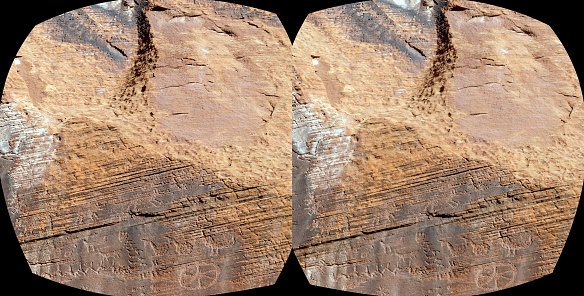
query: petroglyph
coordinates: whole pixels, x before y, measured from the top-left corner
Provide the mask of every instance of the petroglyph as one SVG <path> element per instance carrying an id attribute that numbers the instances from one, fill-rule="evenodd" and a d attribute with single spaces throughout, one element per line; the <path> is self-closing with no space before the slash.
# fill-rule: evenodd
<path id="1" fill-rule="evenodd" d="M 187 255 L 193 252 L 194 245 L 188 241 L 184 240 L 185 239 L 181 240 L 173 239 L 173 243 L 174 243 L 178 254 L 183 255 Z"/>
<path id="2" fill-rule="evenodd" d="M 399 259 L 398 260 L 398 267 L 401 269 L 407 269 L 412 267 L 412 262 L 416 257 L 417 256 L 419 251 L 417 250 L 412 250 L 414 251 L 407 250 L 409 251 L 396 251 L 396 253 Z"/>
<path id="3" fill-rule="evenodd" d="M 205 289 L 210 287 L 216 283 L 220 275 L 220 269 L 218 265 L 210 263 L 189 263 L 180 271 L 180 275 L 179 282 L 181 286 L 187 289 L 198 290 Z"/>
<path id="4" fill-rule="evenodd" d="M 375 295 L 380 296 L 384 296 L 389 295 L 389 290 L 387 288 L 383 287 L 378 287 L 375 291 Z"/>
<path id="5" fill-rule="evenodd" d="M 291 87 L 290 41 L 275 13 L 221 1 L 143 0 L 117 0 L 76 9 L 35 25 L 20 48 L 8 75 L 0 106 L 0 171 L 7 204 L 16 235 L 34 273 L 74 287 L 106 294 L 141 295 L 179 295 L 185 293 L 178 283 L 178 267 L 189 261 L 225 263 L 231 267 L 222 285 L 214 285 L 203 265 L 199 266 L 202 274 L 194 283 L 187 283 L 193 269 L 183 272 L 183 282 L 187 287 L 201 289 L 213 285 L 208 294 L 221 294 L 270 285 L 276 280 L 291 248 L 291 106 L 287 100 Z M 64 257 L 44 244 L 60 247 L 76 245 L 69 256 Z M 155 274 L 163 273 L 166 268 L 173 271 L 150 281 Z"/>
<path id="6" fill-rule="evenodd" d="M 347 280 L 344 285 L 344 288 L 347 289 L 351 290 L 361 286 L 368 281 L 364 280 L 360 280 L 356 275 L 348 275 L 347 279 L 352 279 L 354 280 Z M 357 279 L 356 281 L 355 279 L 356 277 Z M 342 279 L 341 282 L 342 284 Z"/>
<path id="7" fill-rule="evenodd" d="M 483 238 L 483 240 L 479 242 L 474 242 L 476 241 L 465 236 L 462 236 L 457 239 L 458 242 L 440 240 L 441 246 L 446 246 L 450 253 L 452 257 L 459 257 L 469 255 L 478 255 L 483 256 L 488 254 L 491 248 L 491 241 L 487 238 Z"/>
<path id="8" fill-rule="evenodd" d="M 291 247 L 305 267 L 310 284 L 379 295 L 465 295 L 478 289 L 489 292 L 534 280 L 552 271 L 568 234 L 580 196 L 584 167 L 584 121 L 581 90 L 567 54 L 549 27 L 522 14 L 467 0 L 373 0 L 337 6 L 309 14 L 293 47 L 275 13 L 218 1 L 150 0 L 120 0 L 74 10 L 35 26 L 14 60 L 0 106 L 0 169 L 10 217 L 30 267 L 35 274 L 79 288 L 110 294 L 141 295 L 221 294 L 273 284 Z"/>
<path id="9" fill-rule="evenodd" d="M 423 232 L 416 232 L 416 242 L 421 243 L 425 238 L 425 233 Z"/>
<path id="10" fill-rule="evenodd" d="M 163 237 L 161 238 L 160 238 L 155 241 L 152 239 L 141 239 L 145 242 L 149 245 L 150 245 L 154 253 L 154 255 L 159 257 L 168 255 L 176 252 L 175 245 L 168 237 Z"/>
<path id="11" fill-rule="evenodd" d="M 499 233 L 500 237 L 501 244 L 506 250 L 507 256 L 514 256 L 518 250 L 522 250 L 527 248 L 531 246 L 533 242 L 533 238 L 531 234 L 531 231 L 527 230 L 513 231 L 508 230 L 504 230 Z"/>
<path id="12" fill-rule="evenodd" d="M 230 247 L 234 245 L 236 240 L 235 232 L 231 229 L 225 226 L 219 226 L 221 227 L 216 227 L 205 229 L 201 232 L 204 238 L 204 245 L 211 249 L 211 254 L 217 254 L 220 249 L 225 249 Z"/>
<path id="13" fill-rule="evenodd" d="M 482 242 L 475 242 L 471 240 L 468 240 L 468 241 L 472 248 L 472 252 L 476 255 L 483 256 L 488 255 L 489 252 L 491 248 L 491 244 L 490 241 L 486 238 L 484 238 Z"/>
<path id="14" fill-rule="evenodd" d="M 517 274 L 517 269 L 514 264 L 508 263 L 492 263 L 477 267 L 476 276 L 475 275 L 476 282 L 476 286 L 484 290 L 496 290 L 503 289 L 512 285 L 516 278 Z"/>
<path id="15" fill-rule="evenodd" d="M 126 231 L 120 231 L 118 234 L 118 238 L 119 242 L 125 242 L 128 238 L 128 232 Z"/>
<path id="16" fill-rule="evenodd" d="M 454 244 L 450 242 L 446 242 L 446 245 L 448 249 L 450 252 L 451 256 L 455 257 L 464 256 L 468 249 L 467 243 L 466 242 L 457 244 Z"/>

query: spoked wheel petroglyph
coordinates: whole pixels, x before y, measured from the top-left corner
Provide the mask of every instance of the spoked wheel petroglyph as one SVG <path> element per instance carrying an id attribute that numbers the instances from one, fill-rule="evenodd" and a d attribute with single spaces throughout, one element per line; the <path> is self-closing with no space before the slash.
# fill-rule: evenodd
<path id="1" fill-rule="evenodd" d="M 185 288 L 190 289 L 198 290 L 203 289 L 210 287 L 216 283 L 219 277 L 220 273 L 220 269 L 218 265 L 206 263 L 193 263 L 182 270 L 180 277 L 180 285 Z"/>
<path id="2" fill-rule="evenodd" d="M 486 290 L 497 290 L 506 288 L 511 286 L 516 279 L 517 271 L 516 267 L 514 265 L 507 263 L 493 263 L 480 267 L 476 277 L 476 283 L 479 288 Z"/>

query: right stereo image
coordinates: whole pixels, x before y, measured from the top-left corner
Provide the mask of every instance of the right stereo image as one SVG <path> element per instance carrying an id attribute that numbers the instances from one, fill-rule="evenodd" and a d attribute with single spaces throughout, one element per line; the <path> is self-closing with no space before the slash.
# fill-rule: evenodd
<path id="1" fill-rule="evenodd" d="M 548 25 L 517 12 L 473 1 L 411 0 L 375 0 L 334 7 L 309 14 L 293 44 L 293 220 L 292 239 L 294 251 L 311 285 L 375 295 L 477 295 L 516 286 L 552 273 L 569 233 L 576 212 L 584 178 L 584 128 L 583 99 L 576 72 L 562 44 Z"/>

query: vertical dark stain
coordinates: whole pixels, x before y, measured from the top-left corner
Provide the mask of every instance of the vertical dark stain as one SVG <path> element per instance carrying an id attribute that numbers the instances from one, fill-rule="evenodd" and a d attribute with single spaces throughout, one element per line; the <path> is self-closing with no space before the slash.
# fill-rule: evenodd
<path id="1" fill-rule="evenodd" d="M 315 231 L 311 229 L 311 225 L 316 217 L 316 215 L 310 213 L 310 210 L 308 205 L 311 193 L 310 190 L 310 182 L 307 177 L 307 175 L 313 165 L 310 161 L 302 159 L 296 151 L 292 151 L 292 160 L 293 168 L 292 172 L 293 180 L 292 216 L 293 224 L 293 247 L 296 248 L 305 244 L 309 240 L 316 235 Z"/>
<path id="2" fill-rule="evenodd" d="M 427 101 L 426 97 L 431 97 L 437 94 L 442 95 L 447 81 L 453 77 L 453 71 L 457 56 L 456 51 L 452 43 L 452 35 L 450 30 L 450 26 L 445 13 L 447 11 L 451 8 L 451 3 L 447 0 L 439 0 L 434 10 L 434 17 L 436 21 L 437 41 L 436 53 L 428 74 L 419 93 L 419 97 L 423 98 L 423 101 Z"/>
<path id="3" fill-rule="evenodd" d="M 137 55 L 134 59 L 128 75 L 119 94 L 112 100 L 130 103 L 120 107 L 132 113 L 139 107 L 134 103 L 136 95 L 144 93 L 149 79 L 153 77 L 153 72 L 156 67 L 158 59 L 158 53 L 152 39 L 151 27 L 146 12 L 150 10 L 153 5 L 147 0 L 139 2 L 136 7 L 135 20 L 137 25 L 138 43 Z M 147 105 L 145 97 L 143 102 L 136 102 L 141 105 Z"/>

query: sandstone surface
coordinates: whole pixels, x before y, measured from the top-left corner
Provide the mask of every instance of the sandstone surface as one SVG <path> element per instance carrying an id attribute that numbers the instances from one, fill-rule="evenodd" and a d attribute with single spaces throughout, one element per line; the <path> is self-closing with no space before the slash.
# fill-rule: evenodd
<path id="1" fill-rule="evenodd" d="M 273 13 L 225 2 L 174 0 L 118 0 L 71 11 L 35 26 L 15 58 L 0 103 L 0 179 L 14 228 L 32 272 L 63 284 L 109 295 L 212 295 L 274 284 L 292 246 L 311 284 L 374 295 L 473 295 L 504 289 L 552 273 L 573 221 L 584 178 L 584 119 L 581 90 L 569 57 L 549 26 L 507 9 L 470 1 L 454 0 L 376 0 L 335 7 L 308 16 L 292 47 L 279 20 Z"/>
<path id="2" fill-rule="evenodd" d="M 36 26 L 21 47 L 10 70 L 0 104 L 0 165 L 3 190 L 16 234 L 33 273 L 70 286 L 111 295 L 208 295 L 242 290 L 273 284 L 284 265 L 291 248 L 291 168 L 290 41 L 275 14 L 253 8 L 221 2 L 169 0 L 153 1 L 134 1 L 122 0 L 89 6 L 60 15 Z"/>
<path id="3" fill-rule="evenodd" d="M 584 177 L 584 114 L 581 90 L 569 57 L 550 27 L 524 15 L 501 8 L 470 1 L 374 0 L 331 8 L 310 14 L 298 34 L 292 50 L 295 70 L 293 112 L 293 243 L 295 252 L 311 284 L 367 294 L 389 295 L 474 295 L 507 288 L 539 278 L 552 272 L 569 232 L 578 203 Z"/>

